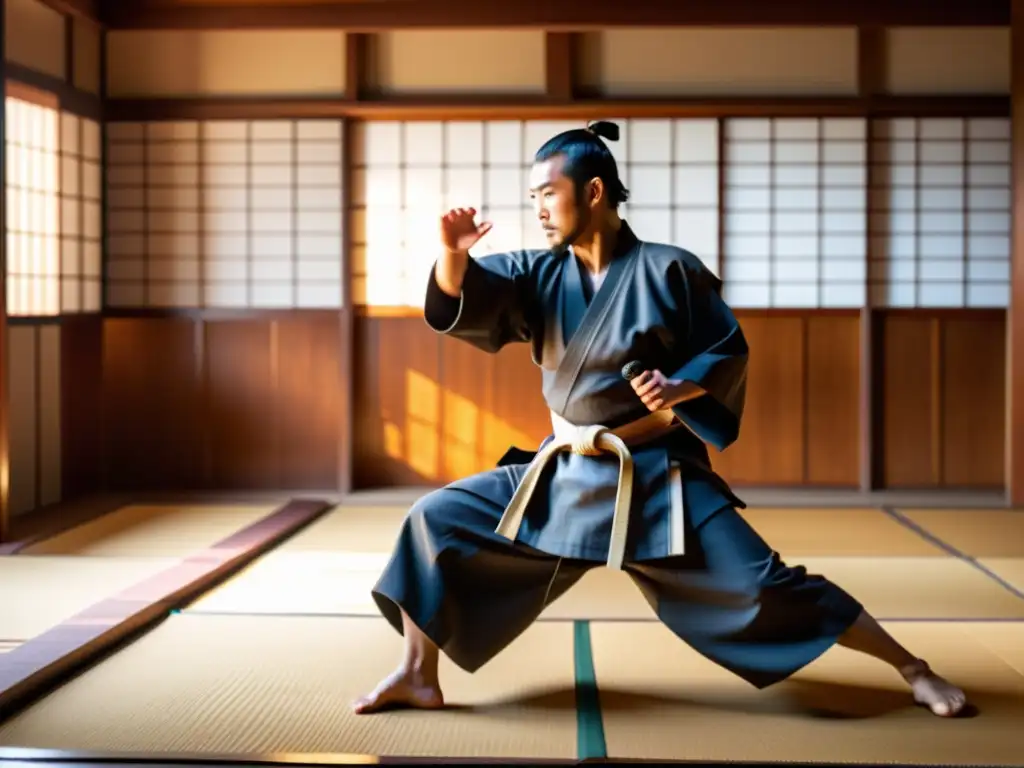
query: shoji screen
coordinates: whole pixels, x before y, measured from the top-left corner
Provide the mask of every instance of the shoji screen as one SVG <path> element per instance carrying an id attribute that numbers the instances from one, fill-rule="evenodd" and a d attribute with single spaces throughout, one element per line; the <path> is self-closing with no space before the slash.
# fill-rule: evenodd
<path id="1" fill-rule="evenodd" d="M 716 119 L 681 119 L 677 120 L 639 120 L 623 121 L 625 149 L 619 157 L 631 198 L 622 213 L 641 239 L 678 245 L 694 253 L 715 273 L 719 275 L 719 125 Z"/>
<path id="2" fill-rule="evenodd" d="M 523 121 L 459 122 L 370 122 L 356 126 L 351 221 L 353 244 L 353 301 L 370 306 L 422 306 L 426 278 L 437 255 L 437 216 L 449 207 L 474 206 L 495 226 L 476 250 L 476 255 L 507 249 L 546 247 L 529 199 L 527 180 L 534 153 L 548 139 L 566 129 L 580 127 L 582 122 Z M 718 269 L 718 125 L 716 120 L 618 120 L 622 133 L 621 141 L 609 143 L 632 198 L 622 211 L 641 238 L 678 244 L 693 251 L 714 269 Z"/>
<path id="3" fill-rule="evenodd" d="M 9 95 L 5 102 L 7 171 L 6 176 L 7 232 L 7 313 L 12 316 L 44 316 L 60 314 L 60 238 L 59 112 L 57 108 Z"/>
<path id="4" fill-rule="evenodd" d="M 61 176 L 61 283 L 60 292 L 61 312 L 68 313 L 81 311 L 94 312 L 101 310 L 102 240 L 100 129 L 98 122 L 66 113 L 61 116 L 60 172 Z"/>
<path id="5" fill-rule="evenodd" d="M 726 299 L 735 307 L 859 307 L 865 303 L 867 236 L 866 197 L 866 120 L 832 118 L 828 119 L 732 119 L 725 121 L 724 194 L 724 275 Z"/>
<path id="6" fill-rule="evenodd" d="M 113 307 L 334 308 L 342 305 L 343 224 L 341 187 L 343 178 L 342 123 L 336 120 L 280 120 L 167 123 L 113 123 L 108 125 L 108 234 L 107 301 Z"/>
<path id="7" fill-rule="evenodd" d="M 1007 307 L 1009 298 L 1011 214 L 1010 119 L 927 119 L 875 120 L 871 150 L 874 167 L 871 201 L 874 223 L 871 274 L 873 303 L 878 306 L 901 307 Z"/>

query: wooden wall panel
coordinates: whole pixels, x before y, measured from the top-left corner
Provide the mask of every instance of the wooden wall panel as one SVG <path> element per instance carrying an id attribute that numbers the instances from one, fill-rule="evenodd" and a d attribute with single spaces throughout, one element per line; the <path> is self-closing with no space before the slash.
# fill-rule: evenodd
<path id="1" fill-rule="evenodd" d="M 818 315 L 807 318 L 807 386 L 806 481 L 814 485 L 856 486 L 859 482 L 861 453 L 860 449 L 861 357 L 860 353 L 861 333 L 860 317 L 854 316 L 830 316 Z"/>
<path id="2" fill-rule="evenodd" d="M 724 477 L 738 486 L 793 486 L 856 487 L 859 481 L 858 428 L 860 388 L 859 318 L 855 312 L 736 312 L 751 347 L 747 405 L 739 440 L 723 454 L 712 453 L 712 463 Z"/>
<path id="3" fill-rule="evenodd" d="M 38 383 L 39 351 L 38 327 L 17 325 L 7 328 L 7 356 L 6 387 L 8 394 L 9 476 L 9 511 L 12 516 L 28 513 L 39 506 L 38 482 L 40 474 L 39 438 L 38 421 L 40 402 Z"/>
<path id="4" fill-rule="evenodd" d="M 338 29 L 272 30 L 205 30 L 183 29 L 115 31 L 107 33 L 106 93 L 113 98 L 195 97 L 278 96 L 320 97 L 342 95 L 345 82 L 345 33 Z"/>
<path id="5" fill-rule="evenodd" d="M 912 27 L 896 27 L 884 30 L 886 62 L 883 90 L 891 94 L 929 95 L 974 94 L 1008 94 L 1010 90 L 1010 31 L 1008 27 L 956 27 L 944 28 Z"/>
<path id="6" fill-rule="evenodd" d="M 199 361 L 196 351 L 196 322 L 188 318 L 152 319 L 105 319 L 103 333 L 103 397 L 105 456 L 104 476 L 106 488 L 119 490 L 194 487 L 200 484 L 202 461 L 201 443 L 202 413 Z"/>
<path id="7" fill-rule="evenodd" d="M 1005 313 L 999 310 L 935 312 L 918 310 L 888 313 L 881 318 L 884 351 L 883 437 L 884 485 L 889 488 L 1000 488 L 1004 478 Z"/>
<path id="8" fill-rule="evenodd" d="M 723 476 L 737 485 L 764 484 L 799 485 L 804 475 L 805 393 L 804 319 L 795 315 L 773 317 L 763 314 L 744 315 L 736 312 L 751 348 L 746 406 L 739 440 L 721 455 L 712 452 L 712 463 Z"/>
<path id="9" fill-rule="evenodd" d="M 355 383 L 354 487 L 435 486 L 493 467 L 511 445 L 527 450 L 534 449 L 550 430 L 550 422 L 541 393 L 540 371 L 532 364 L 526 345 L 511 345 L 497 355 L 487 355 L 463 343 L 437 335 L 418 317 L 356 317 Z"/>
<path id="10" fill-rule="evenodd" d="M 398 486 L 426 486 L 438 484 L 440 399 L 438 386 L 440 337 L 429 329 L 420 318 L 393 317 L 389 318 L 356 318 L 354 335 L 356 346 L 354 353 L 354 402 L 358 404 L 354 414 L 353 445 L 353 484 L 355 488 Z"/>
<path id="11" fill-rule="evenodd" d="M 61 367 L 63 374 L 61 381 L 62 446 L 63 452 L 61 464 L 62 472 L 63 498 L 70 498 L 99 491 L 101 487 L 103 432 L 102 403 L 103 353 L 103 319 L 96 314 L 64 317 L 61 324 Z"/>
<path id="12" fill-rule="evenodd" d="M 105 445 L 105 477 L 109 489 L 186 489 L 335 488 L 338 482 L 343 400 L 340 323 L 336 312 L 298 312 L 240 318 L 111 318 L 103 321 L 103 425 L 83 407 L 89 390 L 87 348 L 64 359 L 86 383 L 78 401 L 66 386 L 65 463 L 66 487 L 88 486 L 90 465 L 80 463 L 93 439 Z M 356 489 L 439 485 L 493 467 L 510 445 L 532 450 L 550 430 L 537 371 L 524 344 L 491 356 L 432 332 L 419 317 L 356 317 L 354 359 L 353 485 Z M 998 488 L 1003 480 L 1003 312 L 962 310 L 929 314 L 919 311 L 881 313 L 884 367 L 883 483 L 890 488 L 959 487 Z M 752 347 L 747 409 L 740 440 L 723 454 L 711 453 L 715 468 L 737 487 L 774 486 L 858 487 L 859 477 L 860 326 L 856 312 L 737 312 Z M 95 350 L 96 340 L 84 326 L 74 331 Z"/>
<path id="13" fill-rule="evenodd" d="M 8 405 L 10 445 L 10 508 L 12 515 L 31 514 L 40 508 L 60 502 L 67 495 L 63 482 L 67 464 L 65 393 L 78 374 L 63 353 L 67 345 L 65 324 L 55 322 L 21 321 L 7 328 L 8 364 L 5 384 L 10 397 Z M 83 382 L 86 395 L 90 392 L 87 382 Z"/>
<path id="14" fill-rule="evenodd" d="M 103 45 L 101 28 L 94 22 L 77 17 L 72 20 L 72 39 L 71 46 L 73 59 L 72 72 L 72 80 L 75 87 L 96 95 L 101 95 L 101 52 Z"/>
<path id="15" fill-rule="evenodd" d="M 715 97 L 730 96 L 848 96 L 857 93 L 857 35 L 855 27 L 821 28 L 772 27 L 740 29 L 718 27 L 611 29 L 581 34 L 577 63 L 582 90 L 615 97 L 659 96 Z M 670 56 L 652 56 L 649 52 L 661 49 L 673 51 Z"/>
<path id="16" fill-rule="evenodd" d="M 38 408 L 37 423 L 39 470 L 36 501 L 38 506 L 45 506 L 60 502 L 62 494 L 62 426 L 61 397 L 63 372 L 61 366 L 61 342 L 62 328 L 54 324 L 37 326 L 38 362 L 37 376 Z"/>
<path id="17" fill-rule="evenodd" d="M 545 89 L 545 34 L 543 30 L 475 29 L 471 30 L 396 30 L 382 31 L 370 39 L 367 85 L 371 93 L 389 95 L 420 95 L 433 93 L 464 94 L 482 93 L 543 94 Z M 493 51 L 502 51 L 504 55 L 494 56 Z M 475 63 L 466 67 L 467 60 Z"/>
<path id="18" fill-rule="evenodd" d="M 64 43 L 65 20 L 61 14 L 38 0 L 4 0 L 4 12 L 5 60 L 25 66 L 31 70 L 63 80 L 67 73 L 66 50 Z"/>
<path id="19" fill-rule="evenodd" d="M 275 400 L 278 417 L 278 444 L 279 457 L 277 482 L 296 488 L 336 488 L 339 469 L 339 435 L 342 428 L 344 396 L 342 355 L 347 353 L 342 344 L 340 321 L 336 313 L 324 312 L 313 318 L 300 314 L 283 318 L 277 325 L 277 392 Z"/>
<path id="20" fill-rule="evenodd" d="M 341 341 L 339 313 L 312 311 L 206 319 L 195 317 L 108 318 L 104 323 L 103 374 L 105 486 L 110 490 L 269 489 L 331 490 L 337 487 L 341 403 Z"/>
<path id="21" fill-rule="evenodd" d="M 942 364 L 940 372 L 942 384 L 942 484 L 949 487 L 1001 487 L 1004 481 L 1006 328 L 1003 312 L 982 315 L 951 318 L 942 325 Z"/>
<path id="22" fill-rule="evenodd" d="M 215 488 L 273 488 L 276 479 L 275 454 L 275 438 L 277 431 L 277 414 L 274 405 L 275 380 L 278 370 L 274 356 L 276 345 L 270 323 L 242 319 L 204 323 L 205 399 L 205 411 L 208 416 L 211 470 L 211 482 Z"/>

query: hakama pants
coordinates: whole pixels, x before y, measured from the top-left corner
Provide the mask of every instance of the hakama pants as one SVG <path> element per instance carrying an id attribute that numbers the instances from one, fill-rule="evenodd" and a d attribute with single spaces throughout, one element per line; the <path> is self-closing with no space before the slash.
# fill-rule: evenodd
<path id="1" fill-rule="evenodd" d="M 493 482 L 500 469 L 461 481 L 423 496 L 407 513 L 389 562 L 374 589 L 373 598 L 389 624 L 402 633 L 401 609 L 457 666 L 473 673 L 524 632 L 552 602 L 566 593 L 590 568 L 603 567 L 603 562 L 557 557 L 504 538 L 493 532 L 509 499 L 493 491 L 504 483 Z M 726 506 L 707 517 L 695 527 L 684 521 L 685 555 L 654 560 L 627 561 L 625 569 L 663 624 L 697 652 L 757 687 L 762 689 L 791 675 L 827 651 L 863 611 L 860 602 L 823 576 L 809 574 L 804 567 L 787 565 L 733 508 Z"/>

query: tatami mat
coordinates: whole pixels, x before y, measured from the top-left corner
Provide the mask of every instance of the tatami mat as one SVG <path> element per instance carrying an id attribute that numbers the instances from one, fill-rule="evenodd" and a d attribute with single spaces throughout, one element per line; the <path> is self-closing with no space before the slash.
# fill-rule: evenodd
<path id="1" fill-rule="evenodd" d="M 770 546 L 787 558 L 807 556 L 843 556 L 876 557 L 887 556 L 942 557 L 948 553 L 876 508 L 750 508 L 740 511 L 742 515 Z"/>
<path id="2" fill-rule="evenodd" d="M 394 546 L 403 520 L 408 511 L 408 507 L 362 506 L 342 505 L 327 514 L 278 548 L 277 552 L 304 552 L 317 551 L 367 553 L 390 553 Z"/>
<path id="3" fill-rule="evenodd" d="M 125 557 L 183 557 L 209 546 L 268 515 L 278 507 L 273 504 L 256 505 L 137 505 L 127 506 L 49 539 L 36 543 L 22 551 L 21 555 L 91 555 Z"/>
<path id="4" fill-rule="evenodd" d="M 981 558 L 976 561 L 995 575 L 1020 592 L 1024 595 L 1024 557 L 1018 558 Z"/>
<path id="5" fill-rule="evenodd" d="M 824 556 L 946 556 L 942 549 L 876 508 L 751 508 L 740 512 L 770 545 L 787 556 L 813 555 Z M 354 506 L 344 505 L 325 516 L 284 544 L 279 551 L 285 552 L 316 551 L 383 553 L 391 551 L 408 508 L 404 506 Z"/>
<path id="6" fill-rule="evenodd" d="M 876 508 L 752 508 L 740 512 L 772 547 L 788 556 L 811 554 L 822 556 L 945 556 L 943 550 Z M 391 552 L 408 506 L 344 506 L 329 514 L 285 544 L 281 551 L 308 551 L 312 550 L 370 552 Z"/>
<path id="7" fill-rule="evenodd" d="M 402 647 L 401 637 L 380 619 L 228 617 L 180 614 L 0 726 L 0 746 L 131 752 L 255 753 L 351 753 L 412 756 L 576 758 L 576 724 L 572 625 L 535 625 L 476 675 L 469 675 L 442 660 L 442 677 L 449 710 L 432 712 L 403 711 L 367 717 L 352 715 L 350 704 L 396 667 Z"/>
<path id="8" fill-rule="evenodd" d="M 1018 623 L 1001 623 L 1003 624 L 971 625 L 963 625 L 961 629 L 1016 671 L 1018 675 L 1024 676 L 1024 624 Z"/>
<path id="9" fill-rule="evenodd" d="M 277 552 L 268 555 L 187 607 L 188 612 L 245 614 L 380 615 L 370 592 L 389 558 L 386 554 L 336 554 L 324 552 Z M 590 571 L 570 590 L 549 606 L 540 619 L 639 619 L 654 618 L 654 613 L 626 573 L 599 567 Z"/>
<path id="10" fill-rule="evenodd" d="M 388 559 L 388 554 L 337 553 L 310 551 L 283 551 L 284 546 L 264 556 L 187 607 L 186 612 L 316 615 L 379 615 L 370 593 Z"/>
<path id="11" fill-rule="evenodd" d="M 94 604 L 172 565 L 175 560 L 163 558 L 118 558 L 42 556 L 34 557 L 13 556 L 0 558 L 0 641 L 28 640 L 46 631 L 55 625 Z"/>
<path id="12" fill-rule="evenodd" d="M 1007 510 L 965 509 L 898 509 L 899 513 L 914 523 L 966 555 L 977 558 L 990 557 L 1024 557 L 1024 512 Z"/>
<path id="13" fill-rule="evenodd" d="M 1024 619 L 1024 600 L 968 563 L 953 557 L 793 557 L 785 558 L 790 565 L 804 565 L 811 573 L 822 574 L 846 589 L 878 617 L 896 619 Z M 273 551 L 188 607 L 189 611 L 208 613 L 312 615 L 379 615 L 370 593 L 389 557 L 388 553 L 337 553 L 310 551 Z M 598 566 L 542 613 L 541 620 L 593 619 L 600 620 L 655 620 L 655 614 L 627 574 Z"/>
<path id="14" fill-rule="evenodd" d="M 759 691 L 695 653 L 659 624 L 597 624 L 591 626 L 596 678 L 609 756 L 615 758 L 710 760 L 770 762 L 858 762 L 870 764 L 972 764 L 1018 765 L 1024 752 L 1024 677 L 982 642 L 988 634 L 1016 633 L 1008 642 L 1024 648 L 1024 626 L 971 626 L 969 632 L 953 624 L 908 624 L 888 626 L 896 638 L 964 687 L 981 716 L 944 721 L 913 705 L 906 688 L 892 670 L 874 659 L 836 647 L 787 682 Z"/>
<path id="15" fill-rule="evenodd" d="M 808 557 L 790 560 L 790 565 L 802 564 L 812 573 L 824 575 L 859 599 L 872 614 L 879 618 L 894 619 L 1024 619 L 1024 601 L 970 564 L 955 558 L 901 558 Z"/>

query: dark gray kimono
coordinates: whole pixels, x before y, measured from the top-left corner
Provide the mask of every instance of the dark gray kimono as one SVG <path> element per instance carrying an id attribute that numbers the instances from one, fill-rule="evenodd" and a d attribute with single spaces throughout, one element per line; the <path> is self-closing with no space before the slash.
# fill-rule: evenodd
<path id="1" fill-rule="evenodd" d="M 538 250 L 493 255 L 470 262 L 460 300 L 443 294 L 431 273 L 426 300 L 426 321 L 435 329 L 494 353 L 510 342 L 528 342 L 543 373 L 543 393 L 550 409 L 573 424 L 615 427 L 649 413 L 620 371 L 630 361 L 700 385 L 706 394 L 673 409 L 685 427 L 656 442 L 631 449 L 636 469 L 625 569 L 664 624 L 702 654 L 758 687 L 782 680 L 826 651 L 861 612 L 861 605 L 831 581 L 786 564 L 735 510 L 742 504 L 711 468 L 705 443 L 722 450 L 738 437 L 745 391 L 748 346 L 734 316 L 720 296 L 720 282 L 692 253 L 666 245 L 641 243 L 624 223 L 614 258 L 599 291 L 590 298 L 575 258 Z M 496 469 L 464 478 L 425 495 L 411 508 L 399 532 L 394 551 L 372 594 L 383 615 L 401 633 L 404 614 L 459 666 L 471 672 L 493 658 L 588 571 L 607 558 L 619 459 L 560 453 L 532 500 L 515 543 L 494 532 L 533 454 L 512 449 Z M 685 508 L 681 530 L 672 531 L 673 485 Z"/>
<path id="2" fill-rule="evenodd" d="M 496 254 L 470 261 L 460 301 L 443 294 L 431 275 L 426 301 L 426 320 L 432 328 L 492 353 L 511 342 L 528 342 L 543 373 L 543 395 L 550 409 L 573 424 L 615 426 L 646 416 L 649 412 L 620 372 L 624 364 L 637 359 L 648 369 L 698 384 L 707 394 L 675 407 L 676 415 L 687 427 L 654 444 L 632 449 L 635 464 L 634 497 L 627 558 L 643 560 L 679 554 L 671 549 L 669 462 L 681 463 L 685 514 L 695 526 L 724 506 L 743 505 L 711 469 L 705 441 L 721 451 L 737 439 L 744 404 L 748 348 L 736 318 L 720 296 L 721 282 L 690 252 L 667 245 L 640 242 L 624 222 L 613 260 L 601 286 L 589 302 L 576 258 L 541 250 Z M 613 455 L 590 457 L 562 453 L 543 491 L 534 495 L 517 540 L 547 553 L 572 558 L 602 560 L 607 556 L 618 473 L 618 459 Z M 530 456 L 516 450 L 502 461 L 519 481 Z"/>

